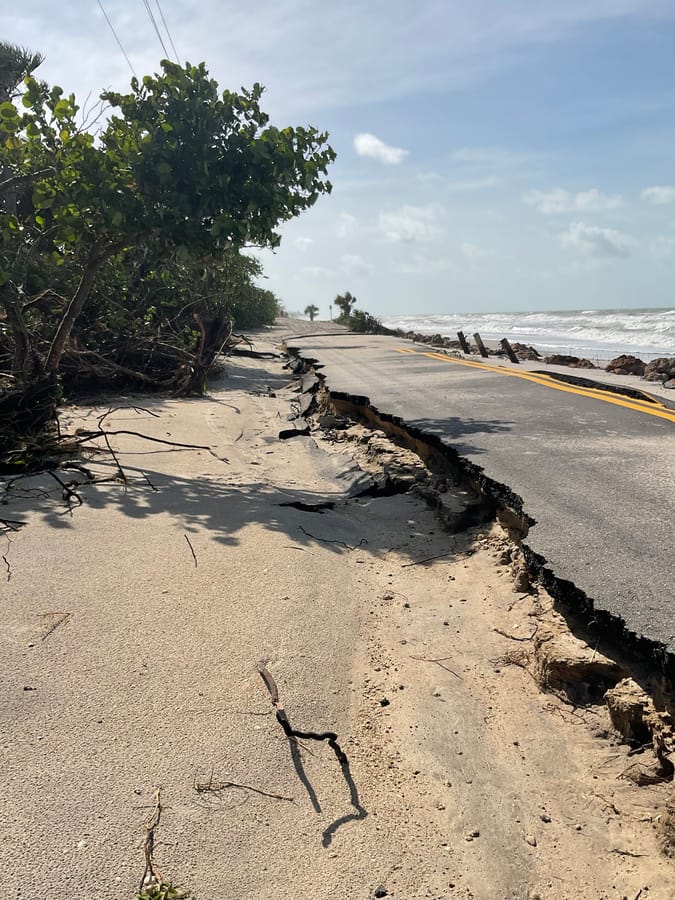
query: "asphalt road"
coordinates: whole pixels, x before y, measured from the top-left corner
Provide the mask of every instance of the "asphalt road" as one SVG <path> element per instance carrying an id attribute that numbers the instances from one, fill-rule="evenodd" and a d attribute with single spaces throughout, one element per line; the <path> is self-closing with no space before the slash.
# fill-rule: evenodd
<path id="1" fill-rule="evenodd" d="M 547 566 L 559 577 L 572 582 L 594 601 L 595 606 L 621 618 L 631 632 L 665 644 L 671 653 L 675 651 L 675 411 L 602 392 L 587 391 L 524 372 L 514 376 L 515 367 L 473 365 L 438 356 L 425 347 L 393 338 L 355 335 L 290 338 L 289 342 L 302 356 L 319 361 L 329 389 L 366 397 L 379 412 L 399 416 L 407 423 L 436 436 L 522 498 L 524 511 L 535 520 L 526 543 L 547 561 Z"/>

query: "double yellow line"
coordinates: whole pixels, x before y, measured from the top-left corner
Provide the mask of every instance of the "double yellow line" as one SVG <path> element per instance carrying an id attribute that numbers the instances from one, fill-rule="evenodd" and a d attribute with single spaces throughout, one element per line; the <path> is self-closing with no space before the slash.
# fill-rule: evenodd
<path id="1" fill-rule="evenodd" d="M 566 384 L 556 380 L 548 374 L 542 374 L 513 370 L 502 367 L 432 352 L 419 351 L 409 348 L 395 348 L 397 352 L 406 354 L 421 355 L 432 359 L 478 369 L 521 379 L 535 383 L 548 388 L 600 400 L 608 403 L 644 413 L 675 423 L 675 410 L 671 409 L 658 400 L 640 400 L 616 394 L 597 388 L 590 388 Z"/>

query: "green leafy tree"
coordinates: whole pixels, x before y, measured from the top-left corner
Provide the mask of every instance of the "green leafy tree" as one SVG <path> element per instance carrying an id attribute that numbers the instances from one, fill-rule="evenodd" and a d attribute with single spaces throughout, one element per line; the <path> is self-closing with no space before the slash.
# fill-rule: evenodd
<path id="1" fill-rule="evenodd" d="M 319 313 L 319 309 L 315 304 L 311 304 L 306 306 L 304 310 L 304 314 L 308 316 L 311 322 L 313 322 L 315 317 Z"/>
<path id="2" fill-rule="evenodd" d="M 328 136 L 312 128 L 275 128 L 259 105 L 263 89 L 257 84 L 249 91 L 219 93 L 204 64 L 180 66 L 164 60 L 161 74 L 132 81 L 130 94 L 108 92 L 102 96 L 116 111 L 97 141 L 77 126 L 75 98 L 28 77 L 21 111 L 10 101 L 0 104 L 0 171 L 9 172 L 0 185 L 0 299 L 14 344 L 13 375 L 20 379 L 58 372 L 73 329 L 104 271 L 120 274 L 121 259 L 142 256 L 168 261 L 154 273 L 159 284 L 179 280 L 186 287 L 200 281 L 200 297 L 223 296 L 222 273 L 245 245 L 275 247 L 280 242 L 277 226 L 309 207 L 332 188 L 325 174 L 335 155 L 326 142 Z M 197 335 L 198 350 L 187 387 L 202 385 L 204 374 L 232 323 L 221 302 L 217 320 L 207 336 L 203 309 L 192 309 L 192 336 Z M 42 330 L 40 346 L 35 349 L 27 317 L 35 312 L 46 293 L 56 295 L 53 282 L 59 283 L 59 313 L 48 336 Z M 12 209 L 7 197 L 17 189 L 21 194 L 17 209 Z M 27 297 L 26 285 L 39 291 Z M 120 279 L 130 287 L 134 277 Z"/>

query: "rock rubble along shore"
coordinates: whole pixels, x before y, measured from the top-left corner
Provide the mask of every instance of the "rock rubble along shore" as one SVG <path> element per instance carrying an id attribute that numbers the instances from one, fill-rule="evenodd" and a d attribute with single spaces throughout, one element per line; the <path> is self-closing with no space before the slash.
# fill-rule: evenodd
<path id="1" fill-rule="evenodd" d="M 642 377 L 644 380 L 661 384 L 666 387 L 675 388 L 675 357 L 660 357 L 646 363 L 638 357 L 624 354 L 617 357 L 609 362 L 606 367 L 606 371 L 619 375 L 634 375 Z"/>

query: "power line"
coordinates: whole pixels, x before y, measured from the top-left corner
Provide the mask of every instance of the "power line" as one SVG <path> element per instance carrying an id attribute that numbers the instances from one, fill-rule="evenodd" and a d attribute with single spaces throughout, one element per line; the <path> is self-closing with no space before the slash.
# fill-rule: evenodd
<path id="1" fill-rule="evenodd" d="M 144 5 L 157 36 L 163 49 L 165 58 L 169 58 L 169 54 L 161 34 L 159 30 L 150 5 L 149 0 L 143 0 Z"/>
<path id="2" fill-rule="evenodd" d="M 160 4 L 160 0 L 156 0 L 156 4 L 161 17 L 161 19 L 167 34 L 173 50 L 175 59 L 178 64 L 179 62 L 179 57 L 171 34 L 163 12 L 162 8 Z"/>
<path id="3" fill-rule="evenodd" d="M 97 0 L 99 6 L 119 47 L 134 77 L 137 77 L 136 73 L 132 64 L 110 19 L 103 5 L 102 0 Z"/>

